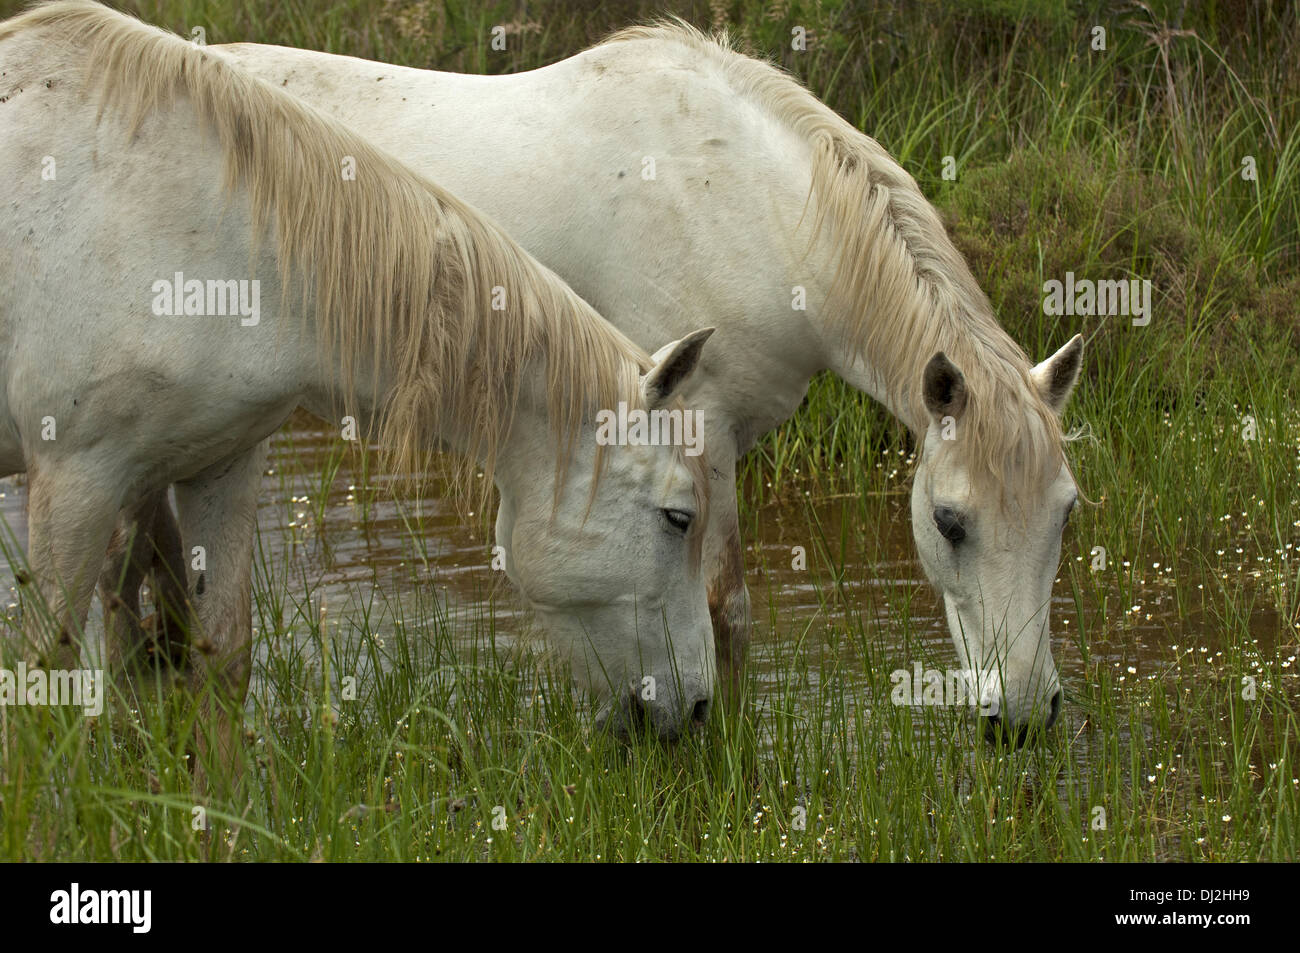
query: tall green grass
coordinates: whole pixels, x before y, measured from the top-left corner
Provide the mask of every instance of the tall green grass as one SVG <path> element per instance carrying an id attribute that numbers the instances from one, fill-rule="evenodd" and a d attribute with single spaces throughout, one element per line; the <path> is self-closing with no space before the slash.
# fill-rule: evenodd
<path id="1" fill-rule="evenodd" d="M 1008 331 L 1038 360 L 1080 331 L 1087 337 L 1087 366 L 1066 420 L 1083 431 L 1070 453 L 1087 497 L 1068 532 L 1057 591 L 1073 608 L 1053 613 L 1058 656 L 1073 659 L 1062 725 L 1042 744 L 1018 750 L 987 746 L 962 712 L 890 705 L 889 672 L 917 660 L 946 669 L 956 658 L 916 624 L 926 594 L 901 581 L 865 585 L 897 550 L 890 522 L 905 521 L 910 437 L 869 400 L 828 377 L 815 379 L 803 409 L 745 460 L 742 501 L 759 655 L 739 709 L 716 715 L 702 735 L 670 748 L 642 738 L 624 746 L 591 731 L 587 710 L 536 650 L 497 631 L 491 605 L 453 614 L 406 570 L 432 565 L 426 550 L 321 616 L 318 583 L 268 541 L 259 551 L 256 606 L 260 653 L 239 790 L 221 798 L 195 791 L 185 741 L 193 711 L 161 692 L 91 723 L 64 710 L 0 709 L 0 856 L 12 859 L 703 859 L 1292 860 L 1300 853 L 1296 637 L 1300 617 L 1296 301 L 1300 287 L 1300 37 L 1293 8 L 1267 4 L 932 2 L 499 3 L 158 0 L 123 6 L 179 32 L 203 25 L 210 42 L 249 40 L 317 48 L 429 68 L 508 73 L 560 60 L 629 22 L 674 12 L 701 26 L 729 26 L 751 49 L 774 58 L 897 156 L 941 209 Z M 1069 271 L 1092 278 L 1150 278 L 1157 312 L 1147 328 L 1120 318 L 1048 318 L 1041 308 L 1043 282 Z M 378 479 L 337 454 L 315 474 L 299 472 L 286 452 L 283 499 L 318 528 L 347 484 L 369 513 Z M 791 611 L 791 576 L 772 544 L 807 546 L 813 597 Z M 508 51 L 491 51 L 490 28 L 507 26 Z M 806 52 L 790 48 L 793 26 L 811 36 Z M 212 830 L 195 831 L 195 807 L 205 809 Z M 1106 50 L 1091 49 L 1095 26 L 1106 28 Z M 1240 175 L 1248 155 L 1258 176 Z"/>

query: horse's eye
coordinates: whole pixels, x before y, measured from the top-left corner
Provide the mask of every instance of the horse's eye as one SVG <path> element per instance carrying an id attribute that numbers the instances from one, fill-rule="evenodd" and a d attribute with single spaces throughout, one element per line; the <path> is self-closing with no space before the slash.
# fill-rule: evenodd
<path id="1" fill-rule="evenodd" d="M 676 529 L 683 533 L 687 532 L 695 515 L 685 511 L 675 509 L 665 508 L 663 513 L 668 523 Z"/>
<path id="2" fill-rule="evenodd" d="M 955 545 L 966 537 L 966 531 L 962 523 L 961 515 L 950 507 L 936 507 L 933 513 L 934 520 L 941 535 L 951 543 Z"/>

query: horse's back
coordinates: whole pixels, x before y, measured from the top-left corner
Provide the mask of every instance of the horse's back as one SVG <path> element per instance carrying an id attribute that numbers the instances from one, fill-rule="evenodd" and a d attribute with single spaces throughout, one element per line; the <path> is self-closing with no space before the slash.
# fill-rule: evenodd
<path id="1" fill-rule="evenodd" d="M 485 76 L 418 70 L 318 52 L 250 43 L 210 48 L 230 62 L 337 117 L 500 223 L 525 248 L 566 280 L 586 301 L 649 352 L 692 331 L 701 319 L 718 326 L 722 349 L 736 357 L 693 384 L 745 395 L 728 402 L 765 428 L 788 417 L 803 396 L 803 387 L 774 388 L 747 369 L 799 363 L 817 370 L 819 355 L 790 347 L 808 337 L 791 307 L 786 262 L 806 249 L 809 239 L 792 235 L 804 211 L 810 180 L 797 138 L 744 104 L 721 71 L 689 48 L 667 39 L 643 39 L 599 46 L 543 68 L 519 74 Z M 780 316 L 777 322 L 758 321 L 759 314 Z"/>

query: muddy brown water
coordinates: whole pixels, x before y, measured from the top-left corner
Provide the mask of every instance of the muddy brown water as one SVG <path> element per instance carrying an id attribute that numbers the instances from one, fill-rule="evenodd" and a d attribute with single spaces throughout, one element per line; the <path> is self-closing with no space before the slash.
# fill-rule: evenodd
<path id="1" fill-rule="evenodd" d="M 896 460 L 893 488 L 863 503 L 844 494 L 814 495 L 792 490 L 785 499 L 751 508 L 746 517 L 747 567 L 756 628 L 750 654 L 751 695 L 758 706 L 787 683 L 795 649 L 814 659 L 806 669 L 808 704 L 815 704 L 821 662 L 832 656 L 846 695 L 869 705 L 889 702 L 871 683 L 882 684 L 879 669 L 955 669 L 959 666 L 936 595 L 926 583 L 913 549 L 905 467 Z M 432 590 L 447 617 L 475 620 L 473 640 L 489 625 L 499 649 L 510 650 L 528 626 L 527 616 L 500 573 L 490 569 L 490 540 L 481 513 L 470 524 L 437 499 L 422 503 L 418 539 L 410 531 L 414 508 L 384 491 L 382 477 L 368 478 L 377 493 L 366 495 L 357 456 L 344 452 L 337 433 L 304 414 L 274 438 L 259 500 L 258 572 L 289 593 L 286 612 L 298 611 L 308 588 L 314 612 L 323 598 L 334 621 L 357 617 L 361 603 L 401 604 Z M 1053 593 L 1053 648 L 1066 694 L 1065 729 L 1074 732 L 1084 717 L 1068 703 L 1071 695 L 1104 665 L 1115 682 L 1161 677 L 1188 658 L 1212 666 L 1224 649 L 1222 631 L 1198 613 L 1180 614 L 1174 588 L 1189 584 L 1167 566 L 1144 567 L 1122 605 L 1115 591 L 1103 602 L 1089 593 L 1082 600 L 1087 645 L 1079 645 L 1080 609 L 1063 566 Z M 1255 608 L 1249 619 L 1253 651 L 1270 657 L 1276 647 L 1293 656 L 1288 672 L 1295 673 L 1295 632 L 1269 608 Z M 25 490 L 20 477 L 0 482 L 0 511 L 17 541 L 26 543 Z M 276 645 L 259 635 L 252 697 L 265 697 L 264 669 L 273 654 L 302 650 L 309 640 L 305 633 L 281 637 L 302 640 L 303 645 Z M 10 618 L 18 611 L 12 567 L 0 560 L 0 591 L 7 592 Z M 1062 561 L 1089 559 L 1085 545 L 1067 532 Z M 97 602 L 87 628 L 92 639 L 102 640 L 102 622 Z M 399 613 L 381 612 L 372 621 L 381 637 Z M 796 568 L 796 545 L 805 549 L 807 569 Z M 346 626 L 359 639 L 358 626 Z"/>

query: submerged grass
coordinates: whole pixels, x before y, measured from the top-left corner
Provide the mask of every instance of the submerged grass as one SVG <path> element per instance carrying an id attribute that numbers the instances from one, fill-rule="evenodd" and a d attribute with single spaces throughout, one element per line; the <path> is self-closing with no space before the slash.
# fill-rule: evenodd
<path id="1" fill-rule="evenodd" d="M 487 72 L 526 70 L 572 54 L 612 29 L 665 12 L 732 31 L 800 76 L 820 97 L 892 150 L 942 210 L 1009 332 L 1037 359 L 1084 332 L 1088 366 L 1066 420 L 1086 433 L 1071 449 L 1081 486 L 1096 505 L 1079 507 L 1066 539 L 1053 618 L 1067 701 L 1062 723 L 1042 743 L 1017 750 L 986 745 L 962 709 L 890 704 L 893 669 L 954 667 L 955 654 L 917 621 L 933 597 L 891 568 L 899 557 L 889 524 L 905 520 L 910 437 L 870 401 L 832 378 L 817 378 L 799 415 L 762 442 L 743 467 L 742 515 L 761 654 L 739 709 L 715 714 L 704 733 L 672 748 L 642 738 L 624 746 L 591 731 L 585 706 L 531 645 L 499 631 L 492 601 L 450 608 L 423 542 L 322 613 L 318 574 L 305 570 L 292 544 L 325 539 L 330 506 L 350 505 L 362 533 L 374 518 L 382 480 L 337 448 L 313 471 L 281 443 L 283 536 L 259 547 L 255 613 L 260 647 L 237 794 L 197 801 L 184 742 L 192 715 L 176 699 L 138 698 L 95 720 L 70 710 L 0 707 L 0 858 L 25 859 L 1219 860 L 1295 860 L 1300 851 L 1296 636 L 1300 622 L 1300 421 L 1294 405 L 1300 258 L 1300 35 L 1292 8 L 1248 2 L 1096 4 L 981 2 L 590 3 L 143 0 L 122 6 L 183 33 L 202 25 L 210 42 L 249 40 L 309 47 L 431 68 Z M 1076 276 L 1152 280 L 1154 320 L 1045 316 L 1043 282 Z M 809 568 L 796 577 L 782 553 L 804 545 Z M 505 53 L 490 49 L 494 25 L 510 38 Z M 795 26 L 810 38 L 806 52 L 790 48 Z M 418 525 L 419 511 L 402 507 L 402 525 Z"/>

